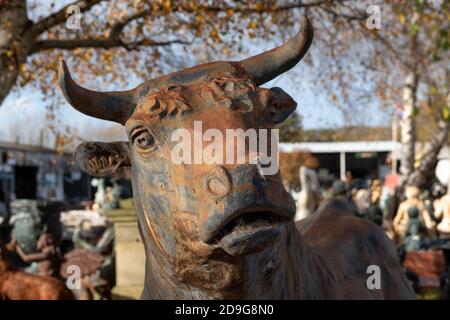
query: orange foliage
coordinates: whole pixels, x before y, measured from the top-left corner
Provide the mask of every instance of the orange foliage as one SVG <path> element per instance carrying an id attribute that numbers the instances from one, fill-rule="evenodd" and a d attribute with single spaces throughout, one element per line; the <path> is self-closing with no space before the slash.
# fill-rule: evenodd
<path id="1" fill-rule="evenodd" d="M 309 153 L 301 152 L 292 152 L 290 153 L 280 153 L 280 170 L 283 181 L 292 188 L 296 189 L 300 188 L 299 174 L 299 170 L 301 166 L 306 166 L 310 168 L 316 169 L 320 166 L 318 159 Z"/>

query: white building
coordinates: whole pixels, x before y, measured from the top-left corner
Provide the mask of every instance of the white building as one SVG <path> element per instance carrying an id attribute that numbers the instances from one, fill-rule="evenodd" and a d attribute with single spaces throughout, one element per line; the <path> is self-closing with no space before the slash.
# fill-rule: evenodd
<path id="1" fill-rule="evenodd" d="M 398 162 L 400 158 L 401 143 L 392 141 L 350 141 L 346 142 L 311 142 L 289 143 L 280 143 L 280 152 L 293 152 L 297 151 L 308 152 L 317 157 L 321 164 L 321 168 L 326 169 L 337 177 L 344 179 L 346 171 L 350 171 L 354 177 L 361 178 L 383 178 L 391 170 L 395 170 L 399 167 Z M 441 151 L 438 157 L 440 161 L 437 168 L 437 175 L 440 180 L 448 181 L 449 171 L 449 147 L 444 147 Z M 391 158 L 396 160 L 393 169 L 388 167 L 386 163 L 386 159 L 390 154 Z M 426 145 L 418 143 L 416 147 L 417 154 L 422 153 Z"/>

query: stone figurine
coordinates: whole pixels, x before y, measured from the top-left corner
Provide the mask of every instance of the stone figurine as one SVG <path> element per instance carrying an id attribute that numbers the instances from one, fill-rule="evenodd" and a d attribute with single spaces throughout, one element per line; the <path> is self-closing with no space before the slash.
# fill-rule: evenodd
<path id="1" fill-rule="evenodd" d="M 304 219 L 312 215 L 317 208 L 320 198 L 320 187 L 318 177 L 316 171 L 312 169 L 305 166 L 301 166 L 299 170 L 299 176 L 301 184 L 301 190 L 298 197 L 297 208 L 296 214 L 294 220 L 297 221 Z"/>
<path id="2" fill-rule="evenodd" d="M 447 193 L 441 198 L 437 202 L 436 209 L 434 213 L 435 217 L 440 221 L 437 225 L 437 229 L 440 235 L 450 239 L 450 183 L 447 189 Z"/>
<path id="3" fill-rule="evenodd" d="M 103 208 L 105 204 L 106 194 L 105 179 L 101 178 L 97 178 L 99 179 L 92 179 L 91 183 L 92 187 L 96 187 L 97 189 L 96 194 L 95 192 L 94 204 L 93 208 L 94 210 Z"/>
<path id="4" fill-rule="evenodd" d="M 84 171 L 95 176 L 109 176 L 123 166 L 131 167 L 132 185 L 140 232 L 146 250 L 146 273 L 142 299 L 414 299 L 414 293 L 404 275 L 391 242 L 378 227 L 354 216 L 339 200 L 333 200 L 321 206 L 315 214 L 301 222 L 297 229 L 293 219 L 296 211 L 294 201 L 283 186 L 279 172 L 269 175 L 262 175 L 262 163 L 228 164 L 175 164 L 170 155 L 175 145 L 170 136 L 175 130 L 182 128 L 193 134 L 197 123 L 201 121 L 204 130 L 213 129 L 223 133 L 228 129 L 271 129 L 295 111 L 296 102 L 280 88 L 259 87 L 295 66 L 305 55 L 312 42 L 313 30 L 310 20 L 304 17 L 301 23 L 301 32 L 280 47 L 240 61 L 218 61 L 197 66 L 150 80 L 129 91 L 97 92 L 83 88 L 73 80 L 66 65 L 61 63 L 59 83 L 66 100 L 77 110 L 90 116 L 119 123 L 126 127 L 128 141 L 107 143 L 101 142 L 87 142 L 80 145 L 75 152 L 75 160 Z M 367 284 L 369 265 L 378 265 L 381 271 L 380 289 L 368 289 Z"/>
<path id="5" fill-rule="evenodd" d="M 393 223 L 394 229 L 400 240 L 402 240 L 409 236 L 414 236 L 418 237 L 422 232 L 422 234 L 427 230 L 433 230 L 434 224 L 423 203 L 419 198 L 419 189 L 414 186 L 408 186 L 405 191 L 406 199 L 400 203 L 398 210 Z"/>

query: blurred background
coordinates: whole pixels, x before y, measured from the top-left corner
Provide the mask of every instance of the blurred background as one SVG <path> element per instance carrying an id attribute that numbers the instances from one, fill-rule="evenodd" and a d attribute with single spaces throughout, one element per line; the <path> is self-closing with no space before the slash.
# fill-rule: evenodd
<path id="1" fill-rule="evenodd" d="M 124 128 L 119 125 L 85 116 L 68 105 L 56 85 L 58 60 L 65 59 L 76 81 L 85 87 L 102 91 L 130 89 L 151 78 L 202 63 L 219 60 L 238 60 L 279 45 L 298 32 L 300 17 L 307 14 L 314 25 L 314 43 L 302 63 L 264 86 L 281 87 L 298 102 L 297 112 L 280 126 L 280 169 L 285 185 L 297 202 L 297 221 L 311 215 L 321 202 L 332 197 L 344 198 L 353 205 L 355 215 L 378 224 L 398 247 L 399 258 L 420 299 L 449 298 L 450 203 L 449 186 L 450 71 L 449 2 L 442 0 L 355 1 L 301 0 L 234 0 L 74 1 L 0 0 L 0 234 L 10 263 L 19 269 L 35 275 L 49 275 L 62 281 L 71 277 L 66 267 L 75 264 L 81 267 L 82 288 L 73 290 L 78 299 L 138 299 L 142 289 L 145 259 L 133 207 L 130 173 L 124 169 L 107 179 L 95 179 L 82 172 L 73 161 L 72 153 L 77 145 L 85 140 L 108 141 L 126 139 Z"/>

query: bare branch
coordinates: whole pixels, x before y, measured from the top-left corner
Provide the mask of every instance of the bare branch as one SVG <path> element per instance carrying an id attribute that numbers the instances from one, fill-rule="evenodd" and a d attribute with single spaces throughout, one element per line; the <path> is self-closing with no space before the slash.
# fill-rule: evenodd
<path id="1" fill-rule="evenodd" d="M 146 47 L 163 46 L 167 46 L 173 44 L 183 44 L 187 45 L 193 42 L 176 39 L 178 40 L 162 41 L 155 41 L 151 39 L 143 39 L 136 42 L 130 43 L 125 43 L 124 42 L 123 47 L 128 50 L 136 50 L 140 48 L 141 47 Z"/>
<path id="2" fill-rule="evenodd" d="M 132 14 L 121 19 L 111 26 L 110 38 L 118 38 L 120 34 L 127 24 L 128 24 L 134 20 L 144 17 L 150 14 L 150 11 L 146 9 L 147 10 L 140 10 Z"/>
<path id="3" fill-rule="evenodd" d="M 361 28 L 361 29 L 364 33 L 370 37 L 374 37 L 373 38 L 381 43 L 387 51 L 385 51 L 391 53 L 394 58 L 395 59 L 403 66 L 412 71 L 416 70 L 415 69 L 404 57 L 403 59 L 403 55 L 398 52 L 391 43 L 382 36 L 380 34 L 378 31 L 373 31 L 366 28 Z"/>
<path id="4" fill-rule="evenodd" d="M 182 40 L 159 41 L 155 41 L 151 39 L 145 39 L 130 43 L 124 43 L 121 39 L 101 38 L 96 39 L 80 39 L 58 40 L 45 40 L 37 41 L 34 48 L 33 53 L 44 50 L 61 49 L 71 50 L 78 48 L 101 48 L 105 49 L 122 47 L 128 50 L 134 50 L 140 47 L 145 46 L 167 46 L 173 44 L 188 44 L 190 43 Z"/>
<path id="5" fill-rule="evenodd" d="M 336 12 L 329 8 L 323 7 L 322 9 L 329 14 L 336 18 L 338 17 L 343 18 L 349 21 L 363 21 L 367 20 L 368 16 L 365 12 L 364 12 L 360 14 L 353 15 L 349 14 L 341 13 Z"/>
<path id="6" fill-rule="evenodd" d="M 125 43 L 120 37 L 123 30 L 130 22 L 151 15 L 151 9 L 142 9 L 120 19 L 112 24 L 109 36 L 105 38 L 69 39 L 51 39 L 37 40 L 31 53 L 35 53 L 44 50 L 59 49 L 92 48 L 107 48 L 123 47 L 129 50 L 133 50 L 143 46 L 164 46 L 176 43 L 186 44 L 191 43 L 186 41 L 178 40 L 159 42 L 152 39 L 146 39 L 130 43 Z M 218 12 L 231 11 L 235 13 L 253 13 L 276 12 L 292 10 L 298 8 L 304 8 L 317 7 L 327 5 L 331 5 L 333 2 L 329 0 L 317 0 L 317 1 L 305 3 L 301 1 L 286 5 L 273 7 L 265 6 L 260 7 L 256 6 L 210 6 L 206 5 L 193 7 L 187 4 L 180 5 L 177 9 L 178 12 L 197 13 L 202 11 L 207 12 Z M 33 30 L 38 34 L 65 21 L 66 18 L 65 13 L 69 5 L 55 13 L 44 19 L 33 26 Z M 81 11 L 87 11 L 96 4 L 105 0 L 82 0 L 72 3 L 79 6 Z M 330 10 L 330 12 L 337 16 L 340 14 Z M 359 15 L 353 19 L 363 19 Z"/>

